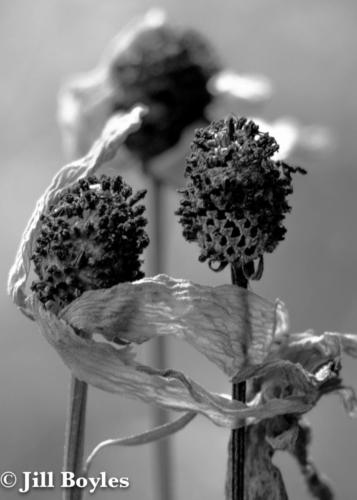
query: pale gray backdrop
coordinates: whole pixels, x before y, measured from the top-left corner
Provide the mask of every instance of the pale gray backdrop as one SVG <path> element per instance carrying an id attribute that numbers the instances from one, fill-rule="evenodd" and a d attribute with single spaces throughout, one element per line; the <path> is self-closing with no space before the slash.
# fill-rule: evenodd
<path id="1" fill-rule="evenodd" d="M 297 3 L 278 0 L 223 1 L 201 0 L 181 1 L 167 0 L 156 3 L 166 9 L 171 19 L 196 28 L 206 33 L 228 64 L 242 71 L 263 72 L 275 82 L 275 96 L 265 110 L 265 117 L 275 118 L 281 115 L 293 115 L 306 124 L 319 122 L 330 126 L 339 144 L 334 151 L 308 164 L 309 176 L 296 179 L 296 190 L 292 198 L 293 212 L 287 218 L 288 232 L 286 240 L 273 255 L 267 257 L 264 277 L 253 289 L 271 300 L 278 296 L 285 301 L 290 311 L 292 327 L 295 331 L 312 327 L 321 332 L 325 330 L 357 331 L 356 287 L 357 233 L 355 220 L 357 179 L 356 158 L 357 91 L 356 30 L 357 5 L 351 0 L 301 0 Z M 81 0 L 2 0 L 0 4 L 1 69 L 0 90 L 1 149 L 0 186 L 1 259 L 0 414 L 0 470 L 60 470 L 67 389 L 69 374 L 59 358 L 37 331 L 35 325 L 18 313 L 5 294 L 6 276 L 22 231 L 36 200 L 64 160 L 55 116 L 57 89 L 71 73 L 91 69 L 109 39 L 135 15 L 141 14 L 152 5 L 149 1 Z M 190 427 L 174 438 L 176 480 L 174 485 L 175 499 L 210 500 L 222 499 L 228 432 L 199 417 Z M 336 396 L 322 400 L 310 416 L 314 431 L 313 454 L 318 464 L 332 479 L 340 500 L 355 500 L 357 466 L 357 421 L 348 420 Z M 91 389 L 88 422 L 88 450 L 101 439 L 142 430 L 150 425 L 149 407 Z M 105 452 L 96 463 L 95 471 L 106 470 L 113 474 L 130 476 L 133 486 L 126 492 L 101 492 L 96 498 L 114 498 L 155 500 L 151 449 L 147 446 L 140 449 L 113 449 Z M 228 274 L 213 275 L 205 265 L 197 264 L 197 248 L 184 242 L 173 214 L 178 199 L 173 191 L 167 191 L 164 233 L 167 242 L 166 271 L 172 275 L 210 284 L 228 282 Z M 170 366 L 182 369 L 213 390 L 228 391 L 228 383 L 216 368 L 178 342 L 170 347 Z M 308 499 L 293 460 L 280 457 L 292 500 Z M 357 362 L 345 359 L 343 372 L 347 382 L 357 385 Z M 58 499 L 59 491 L 30 494 L 27 498 Z M 0 490 L 0 498 L 21 498 L 11 491 Z M 133 172 L 128 178 L 139 187 L 144 181 Z"/>

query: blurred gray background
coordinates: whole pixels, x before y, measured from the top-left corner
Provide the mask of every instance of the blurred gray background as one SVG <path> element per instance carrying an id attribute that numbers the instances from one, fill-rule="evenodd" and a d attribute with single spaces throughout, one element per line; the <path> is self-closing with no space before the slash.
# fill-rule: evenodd
<path id="1" fill-rule="evenodd" d="M 303 165 L 309 169 L 309 176 L 296 179 L 292 213 L 287 217 L 288 235 L 275 253 L 267 257 L 264 278 L 252 288 L 269 299 L 282 298 L 288 306 L 293 330 L 298 331 L 312 327 L 318 331 L 357 331 L 356 274 L 357 231 L 355 226 L 357 174 L 356 162 L 357 85 L 356 32 L 357 4 L 351 0 L 302 0 L 295 2 L 276 0 L 225 1 L 193 0 L 189 2 L 167 0 L 155 3 L 165 8 L 171 20 L 194 27 L 206 34 L 229 65 L 240 71 L 264 73 L 274 81 L 275 95 L 264 111 L 264 117 L 273 119 L 283 115 L 294 116 L 305 124 L 322 123 L 329 126 L 335 135 L 337 143 L 335 150 Z M 57 91 L 64 80 L 74 73 L 94 67 L 103 48 L 123 25 L 152 6 L 150 1 L 80 0 L 1 0 L 0 5 L 0 58 L 2 67 L 0 83 L 1 154 L 0 185 L 2 258 L 0 265 L 1 280 L 0 393 L 0 470 L 60 470 L 69 374 L 59 358 L 37 331 L 36 326 L 18 312 L 5 294 L 6 277 L 22 232 L 37 199 L 64 160 L 56 118 Z M 189 427 L 173 438 L 175 471 L 175 499 L 208 500 L 223 498 L 228 431 L 218 428 L 202 417 L 198 417 Z M 313 455 L 317 464 L 334 482 L 337 500 L 356 499 L 357 445 L 357 422 L 347 418 L 337 397 L 327 397 L 309 416 L 314 432 Z M 99 440 L 143 430 L 151 426 L 149 406 L 94 390 L 90 390 L 87 441 L 88 452 Z M 115 498 L 156 500 L 153 467 L 155 459 L 150 446 L 133 449 L 107 449 L 96 462 L 94 472 L 105 470 L 114 475 L 130 476 L 132 485 L 128 491 L 101 491 L 96 498 Z M 213 285 L 228 282 L 228 274 L 214 274 L 197 261 L 197 248 L 184 242 L 173 212 L 177 204 L 176 192 L 168 189 L 165 196 L 166 273 Z M 171 344 L 169 366 L 181 369 L 212 390 L 229 392 L 229 384 L 216 368 L 187 347 L 177 342 Z M 303 500 L 308 498 L 294 462 L 282 454 L 277 460 L 282 467 L 291 500 Z M 347 383 L 357 386 L 357 361 L 344 358 L 343 373 Z M 60 491 L 32 492 L 27 498 L 59 499 Z M 131 172 L 127 179 L 138 187 L 144 182 L 138 173 Z M 0 490 L 0 497 L 10 500 L 21 497 L 10 490 Z"/>

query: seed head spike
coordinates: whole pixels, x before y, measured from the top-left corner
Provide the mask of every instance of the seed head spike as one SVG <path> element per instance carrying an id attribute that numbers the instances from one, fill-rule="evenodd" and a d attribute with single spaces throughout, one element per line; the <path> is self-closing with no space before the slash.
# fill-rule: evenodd
<path id="1" fill-rule="evenodd" d="M 293 192 L 292 177 L 294 173 L 306 173 L 304 169 L 291 166 L 284 162 L 273 160 L 273 156 L 279 147 L 275 139 L 268 134 L 260 132 L 258 125 L 243 117 L 230 116 L 224 120 L 214 121 L 207 127 L 196 130 L 190 153 L 186 160 L 185 178 L 187 182 L 186 188 L 181 190 L 180 206 L 176 213 L 183 227 L 183 234 L 188 241 L 197 241 L 201 251 L 199 258 L 202 262 L 207 260 L 212 270 L 220 271 L 230 264 L 240 266 L 248 279 L 259 279 L 263 271 L 263 254 L 274 250 L 279 242 L 283 240 L 286 230 L 283 223 L 286 214 L 291 208 L 287 201 L 287 196 Z M 258 266 L 256 271 L 253 264 L 259 258 Z"/>
<path id="2" fill-rule="evenodd" d="M 142 191 L 132 195 L 132 189 L 119 176 L 112 178 L 106 176 L 98 177 L 93 176 L 81 180 L 61 195 L 57 202 L 41 217 L 42 225 L 34 247 L 32 258 L 37 279 L 33 281 L 31 288 L 46 307 L 58 311 L 87 290 L 110 287 L 120 282 L 133 281 L 142 278 L 140 254 L 148 244 L 149 240 L 145 230 L 146 220 L 142 215 L 145 206 L 135 204 L 145 195 Z"/>

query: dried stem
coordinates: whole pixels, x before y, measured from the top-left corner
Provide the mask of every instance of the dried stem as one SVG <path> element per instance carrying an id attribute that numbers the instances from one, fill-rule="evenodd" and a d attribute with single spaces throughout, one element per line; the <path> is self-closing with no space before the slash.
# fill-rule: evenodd
<path id="1" fill-rule="evenodd" d="M 164 190 L 164 186 L 162 181 L 154 176 L 150 176 L 151 180 L 152 204 L 151 214 L 152 212 L 153 229 L 150 247 L 152 252 L 151 272 L 155 275 L 164 272 L 164 253 L 163 224 L 164 202 L 163 198 Z M 157 470 L 158 500 L 173 500 L 173 494 L 172 454 L 170 439 L 161 440 L 154 444 L 156 457 L 155 462 Z M 153 365 L 157 368 L 162 369 L 166 368 L 167 350 L 165 339 L 161 335 L 153 345 L 152 355 Z M 162 425 L 168 421 L 168 412 L 158 407 L 153 407 L 153 422 L 154 426 L 158 426 Z M 146 162 L 142 167 L 149 177 L 149 166 Z"/>
<path id="2" fill-rule="evenodd" d="M 64 462 L 63 470 L 74 473 L 76 477 L 81 475 L 82 470 L 84 447 L 87 398 L 88 387 L 87 383 L 81 381 L 72 376 L 71 380 L 69 402 L 68 412 L 65 437 Z M 63 489 L 63 500 L 81 500 L 83 497 L 83 488 L 72 487 Z"/>
<path id="3" fill-rule="evenodd" d="M 245 451 L 245 446 L 246 436 L 244 427 L 240 427 L 239 429 L 233 429 L 231 438 L 232 468 L 232 500 L 244 500 L 244 495 Z M 231 269 L 232 283 L 246 289 L 248 286 L 248 280 L 245 275 L 242 268 L 237 266 L 232 265 Z M 246 382 L 244 381 L 239 383 L 234 383 L 232 389 L 232 399 L 242 402 L 246 402 Z M 248 304 L 246 304 L 245 311 L 245 319 L 246 327 L 250 330 Z"/>

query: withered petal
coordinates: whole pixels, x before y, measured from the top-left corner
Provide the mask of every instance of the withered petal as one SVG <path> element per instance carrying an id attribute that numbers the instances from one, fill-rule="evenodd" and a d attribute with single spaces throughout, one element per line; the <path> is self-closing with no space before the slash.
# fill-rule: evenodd
<path id="1" fill-rule="evenodd" d="M 283 399 L 274 397 L 264 402 L 258 402 L 254 405 L 249 405 L 236 401 L 232 401 L 230 397 L 209 392 L 203 387 L 180 372 L 171 370 L 164 371 L 155 369 L 136 363 L 132 349 L 127 347 L 119 349 L 110 344 L 90 339 L 81 338 L 64 319 L 60 319 L 50 312 L 39 306 L 37 313 L 37 320 L 44 336 L 56 350 L 75 377 L 108 392 L 116 393 L 179 411 L 193 411 L 204 415 L 217 425 L 232 428 L 244 425 L 244 419 L 250 419 L 255 421 L 283 414 L 305 412 L 312 408 L 315 401 L 315 390 L 314 383 L 306 386 L 307 394 L 301 394 Z"/>
<path id="2" fill-rule="evenodd" d="M 237 286 L 227 285 L 212 287 L 195 284 L 187 280 L 172 278 L 166 275 L 160 275 L 129 283 L 118 284 L 109 289 L 102 289 L 85 292 L 62 311 L 61 316 L 76 329 L 84 331 L 89 334 L 101 333 L 109 342 L 116 338 L 139 344 L 157 336 L 174 336 L 187 342 L 213 362 L 229 376 L 233 376 L 244 366 L 257 365 L 263 362 L 266 357 L 273 339 L 275 325 L 280 322 L 281 309 L 255 294 Z M 246 306 L 250 317 L 246 318 Z M 251 328 L 246 326 L 247 320 Z"/>

